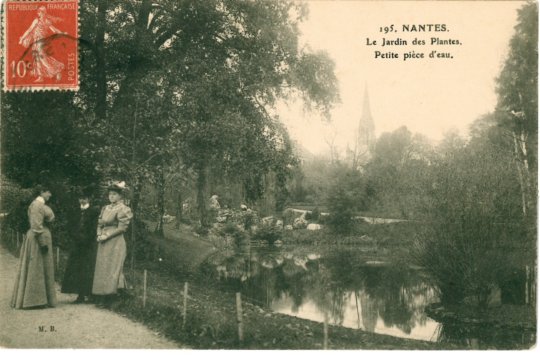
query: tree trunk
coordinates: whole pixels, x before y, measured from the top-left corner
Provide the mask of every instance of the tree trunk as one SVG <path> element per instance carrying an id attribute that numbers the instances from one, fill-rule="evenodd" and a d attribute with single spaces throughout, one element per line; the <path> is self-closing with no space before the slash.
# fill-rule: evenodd
<path id="1" fill-rule="evenodd" d="M 516 132 L 512 132 L 514 144 L 514 151 L 520 184 L 522 201 L 522 210 L 523 214 L 526 219 L 534 207 L 532 199 L 535 195 L 531 185 L 530 171 L 529 168 L 527 152 L 526 139 L 525 135 L 522 133 L 518 135 Z"/>
<path id="2" fill-rule="evenodd" d="M 276 174 L 276 179 L 275 183 L 276 187 L 276 193 L 275 206 L 276 213 L 280 213 L 284 210 L 288 195 L 289 195 L 287 190 L 286 183 L 286 177 L 283 173 L 280 173 Z"/>
<path id="3" fill-rule="evenodd" d="M 519 157 L 518 146 L 517 139 L 514 132 L 512 132 L 514 144 L 514 155 L 515 157 L 516 167 L 518 174 L 520 185 L 521 196 L 522 204 L 522 212 L 524 217 L 528 216 L 527 215 L 527 195 L 525 189 L 525 185 L 523 173 Z"/>
<path id="4" fill-rule="evenodd" d="M 177 191 L 176 202 L 176 226 L 175 224 L 176 229 L 180 229 L 180 224 L 183 217 L 182 212 L 183 214 L 182 201 L 182 194 L 181 187 L 179 187 Z"/>
<path id="5" fill-rule="evenodd" d="M 201 164 L 197 169 L 197 206 L 199 214 L 199 218 L 201 226 L 206 227 L 208 226 L 206 206 L 205 188 L 206 186 L 206 175 L 205 166 Z"/>
<path id="6" fill-rule="evenodd" d="M 130 266 L 132 273 L 134 270 L 135 259 L 136 249 L 136 230 L 138 219 L 138 207 L 140 199 L 140 187 L 139 183 L 135 183 L 133 187 L 133 195 L 131 201 L 131 207 L 133 215 L 133 219 L 131 225 L 131 234 L 130 239 L 131 249 Z"/>
<path id="7" fill-rule="evenodd" d="M 107 103 L 106 99 L 107 95 L 106 69 L 105 62 L 104 40 L 105 34 L 106 22 L 107 0 L 99 0 L 97 12 L 96 37 L 95 42 L 96 54 L 96 106 L 95 110 L 97 119 L 104 121 L 106 120 L 107 107 Z"/>
<path id="8" fill-rule="evenodd" d="M 164 237 L 163 226 L 164 217 L 165 211 L 165 180 L 164 167 L 162 163 L 159 168 L 159 173 L 157 187 L 158 197 L 157 206 L 158 218 L 158 222 L 156 227 L 156 231 L 160 237 Z"/>

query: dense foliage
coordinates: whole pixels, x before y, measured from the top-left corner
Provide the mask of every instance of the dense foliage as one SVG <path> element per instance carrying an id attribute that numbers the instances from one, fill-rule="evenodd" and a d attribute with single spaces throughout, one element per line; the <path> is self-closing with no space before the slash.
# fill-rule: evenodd
<path id="1" fill-rule="evenodd" d="M 270 172 L 276 176 L 276 190 L 283 190 L 290 168 L 295 162 L 288 135 L 278 118 L 268 114 L 275 103 L 297 96 L 303 98 L 307 107 L 328 115 L 331 105 L 339 99 L 333 61 L 324 53 L 311 51 L 298 44 L 298 25 L 307 15 L 306 7 L 299 3 L 283 0 L 248 2 L 239 0 L 181 1 L 162 0 L 122 1 L 91 0 L 80 5 L 81 90 L 76 93 L 47 92 L 38 94 L 8 93 L 2 101 L 3 128 L 4 175 L 26 187 L 40 183 L 74 186 L 97 185 L 111 178 L 125 180 L 132 189 L 131 205 L 137 217 L 143 188 L 157 190 L 157 214 L 164 215 L 165 193 L 172 184 L 180 185 L 178 191 L 193 185 L 197 191 L 196 198 L 201 223 L 205 224 L 208 183 L 214 176 L 231 184 L 240 183 L 243 201 L 253 202 L 261 198 L 265 189 L 264 179 Z M 283 195 L 275 202 L 283 207 Z M 182 198 L 175 191 L 174 198 Z"/>

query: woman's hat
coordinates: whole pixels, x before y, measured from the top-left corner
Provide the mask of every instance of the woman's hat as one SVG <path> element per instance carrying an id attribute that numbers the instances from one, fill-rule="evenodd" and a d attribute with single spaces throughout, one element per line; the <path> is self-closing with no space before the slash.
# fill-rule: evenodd
<path id="1" fill-rule="evenodd" d="M 112 181 L 107 188 L 108 191 L 114 191 L 120 193 L 124 193 L 127 189 L 126 183 L 123 181 Z"/>
<path id="2" fill-rule="evenodd" d="M 34 194 L 37 195 L 38 195 L 43 192 L 51 192 L 51 190 L 49 186 L 44 184 L 39 184 L 35 186 L 34 190 Z"/>
<path id="3" fill-rule="evenodd" d="M 77 189 L 77 194 L 79 198 L 91 198 L 94 196 L 95 192 L 95 186 L 91 185 L 87 185 L 89 186 L 80 187 L 82 188 Z"/>

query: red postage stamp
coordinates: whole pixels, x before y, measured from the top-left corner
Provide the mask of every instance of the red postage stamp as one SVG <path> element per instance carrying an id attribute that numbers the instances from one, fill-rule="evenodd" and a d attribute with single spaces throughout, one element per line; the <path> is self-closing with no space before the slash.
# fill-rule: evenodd
<path id="1" fill-rule="evenodd" d="M 4 61 L 3 65 L 4 91 L 31 90 L 79 90 L 78 21 L 79 5 L 78 0 L 59 0 L 37 1 L 7 0 L 4 4 L 4 25 L 3 47 Z"/>

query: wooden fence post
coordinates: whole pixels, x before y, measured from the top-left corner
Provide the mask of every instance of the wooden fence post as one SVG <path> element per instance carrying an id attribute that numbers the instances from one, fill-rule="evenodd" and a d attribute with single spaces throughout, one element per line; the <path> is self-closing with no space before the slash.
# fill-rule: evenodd
<path id="1" fill-rule="evenodd" d="M 188 282 L 186 282 L 184 283 L 183 302 L 183 321 L 182 328 L 184 329 L 186 324 L 187 312 L 187 306 L 188 288 Z"/>
<path id="2" fill-rule="evenodd" d="M 530 272 L 529 267 L 527 264 L 525 267 L 525 272 L 526 276 L 525 280 L 525 304 L 527 304 L 527 306 L 530 302 L 530 288 L 529 290 Z"/>
<path id="3" fill-rule="evenodd" d="M 143 284 L 143 308 L 144 308 L 146 304 L 147 292 L 147 271 L 148 270 L 144 269 Z"/>
<path id="4" fill-rule="evenodd" d="M 238 329 L 238 338 L 240 343 L 244 342 L 243 341 L 243 323 L 242 310 L 241 297 L 241 293 L 237 291 L 236 296 L 237 315 Z"/>
<path id="5" fill-rule="evenodd" d="M 537 272 L 537 268 L 535 264 L 532 268 L 532 274 L 531 293 L 531 302 L 534 307 L 536 313 L 536 299 L 537 295 L 536 294 L 536 284 Z"/>
<path id="6" fill-rule="evenodd" d="M 324 320 L 324 334 L 323 349 L 326 350 L 328 349 L 328 315 L 325 311 Z"/>
<path id="7" fill-rule="evenodd" d="M 360 314 L 358 304 L 358 292 L 355 291 L 355 299 L 357 315 L 358 327 L 359 330 L 361 328 L 360 319 Z"/>

